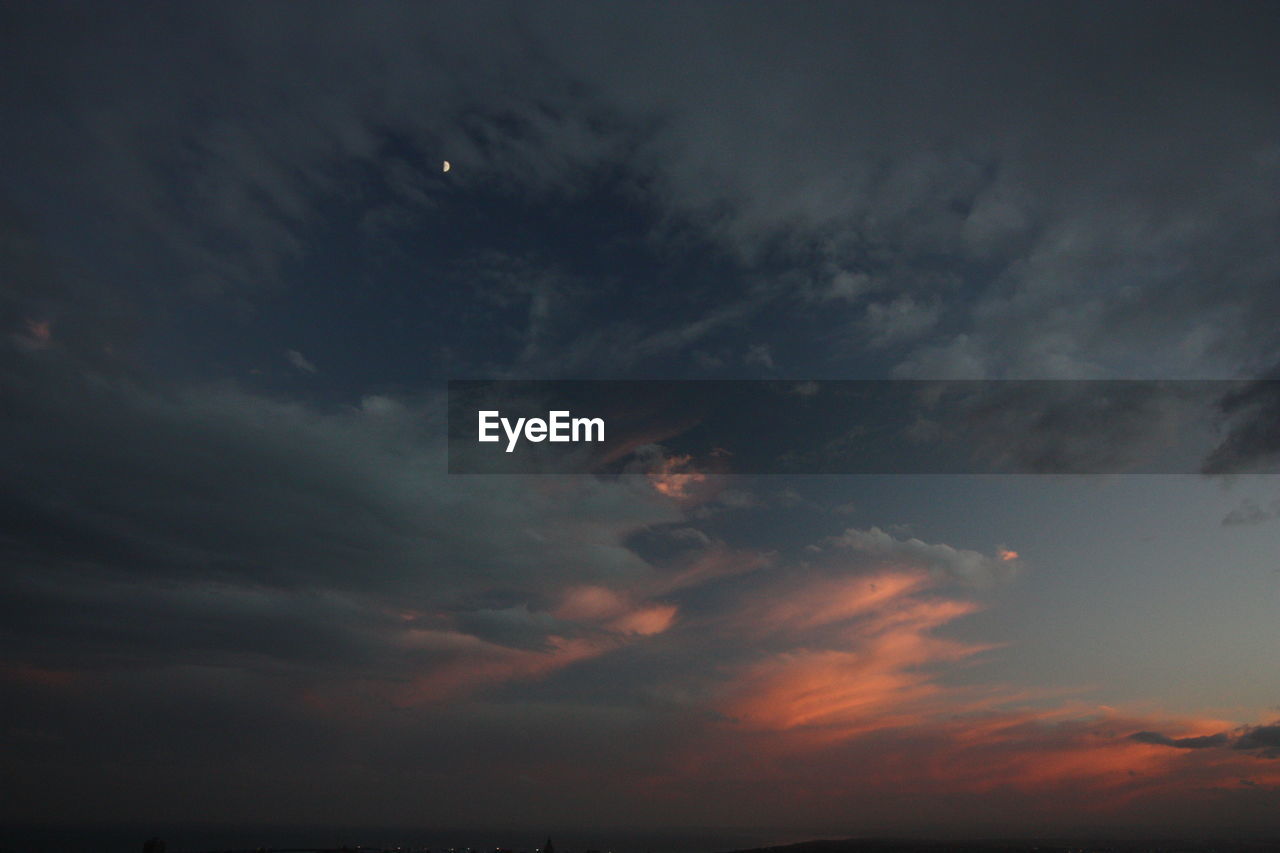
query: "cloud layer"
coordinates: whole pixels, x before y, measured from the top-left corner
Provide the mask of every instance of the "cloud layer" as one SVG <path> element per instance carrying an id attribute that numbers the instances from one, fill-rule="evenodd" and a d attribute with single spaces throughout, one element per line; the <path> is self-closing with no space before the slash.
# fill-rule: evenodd
<path id="1" fill-rule="evenodd" d="M 426 823 L 780 825 L 808 832 L 1040 832 L 1095 827 L 1273 828 L 1280 773 L 1276 721 L 1249 711 L 1194 714 L 1093 706 L 1084 688 L 1049 691 L 998 682 L 984 668 L 1004 642 L 982 618 L 1035 562 L 1017 531 L 903 534 L 889 490 L 831 512 L 789 487 L 754 491 L 653 444 L 619 477 L 447 476 L 440 380 L 452 377 L 895 378 L 1257 378 L 1273 368 L 1280 341 L 1280 118 L 1275 16 L 1264 4 L 949 4 L 521 5 L 255 4 L 150 7 L 5 4 L 0 21 L 0 505 L 0 743 L 7 767 L 0 816 L 14 818 Z M 1068 403 L 972 409 L 989 455 L 1031 466 L 1084 420 L 1106 421 L 1106 440 L 1066 449 L 1081 466 L 1157 448 L 1180 409 L 1144 400 L 1091 410 Z M 1226 433 L 1204 471 L 1233 474 L 1275 460 L 1275 389 L 1249 384 L 1218 402 Z M 1132 587 L 1170 588 L 1154 555 Z M 1265 521 L 1256 501 L 1224 523 Z M 946 502 L 921 486 L 918 507 Z"/>

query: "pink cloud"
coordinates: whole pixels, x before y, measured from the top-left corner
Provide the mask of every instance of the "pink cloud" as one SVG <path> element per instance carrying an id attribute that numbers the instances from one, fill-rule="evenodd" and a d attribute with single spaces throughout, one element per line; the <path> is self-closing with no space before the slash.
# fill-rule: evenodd
<path id="1" fill-rule="evenodd" d="M 654 489 L 665 496 L 681 500 L 693 497 L 694 489 L 707 481 L 707 475 L 693 468 L 691 457 L 678 455 L 664 458 L 657 467 L 646 475 Z"/>
<path id="2" fill-rule="evenodd" d="M 936 570 L 938 559 L 970 560 L 967 554 L 911 541 L 905 549 L 890 543 L 872 564 L 832 551 L 834 564 L 785 568 L 769 555 L 711 546 L 682 568 L 616 583 L 567 586 L 548 610 L 532 615 L 551 627 L 539 648 L 512 648 L 463 632 L 438 613 L 430 630 L 419 617 L 404 623 L 401 643 L 422 663 L 408 682 L 360 685 L 360 691 L 391 708 L 421 708 L 479 700 L 488 688 L 536 681 L 661 635 L 662 652 L 682 667 L 640 687 L 676 712 L 680 724 L 664 730 L 659 720 L 648 719 L 642 757 L 622 739 L 611 739 L 596 779 L 590 767 L 575 766 L 572 784 L 629 797 L 671 814 L 696 800 L 699 818 L 821 825 L 862 815 L 903 831 L 919 824 L 919 802 L 929 802 L 931 823 L 1029 832 L 1083 825 L 1129 825 L 1171 814 L 1188 821 L 1211 816 L 1209 803 L 1242 802 L 1280 792 L 1280 762 L 1232 747 L 1171 748 L 1168 744 L 1239 730 L 1239 723 L 1208 717 L 1162 715 L 1087 704 L 1081 691 L 1030 690 L 982 681 L 978 665 L 995 644 L 957 639 L 950 629 L 979 608 L 961 574 Z M 343 700 L 311 694 L 308 701 L 316 708 Z M 683 608 L 684 596 L 695 596 L 700 605 Z M 623 778 L 605 771 L 628 766 Z"/>

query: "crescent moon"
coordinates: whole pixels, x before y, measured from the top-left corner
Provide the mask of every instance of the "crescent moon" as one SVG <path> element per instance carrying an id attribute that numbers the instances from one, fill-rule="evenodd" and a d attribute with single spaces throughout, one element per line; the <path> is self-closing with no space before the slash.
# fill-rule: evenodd
<path id="1" fill-rule="evenodd" d="M 451 168 L 451 165 L 449 161 L 445 160 L 442 165 L 442 172 L 449 172 Z"/>

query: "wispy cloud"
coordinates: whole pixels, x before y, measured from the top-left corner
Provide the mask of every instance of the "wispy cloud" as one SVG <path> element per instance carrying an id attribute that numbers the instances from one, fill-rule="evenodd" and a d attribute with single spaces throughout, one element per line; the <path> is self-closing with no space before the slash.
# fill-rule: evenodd
<path id="1" fill-rule="evenodd" d="M 317 369 L 315 365 L 301 353 L 296 350 L 287 350 L 285 354 L 287 360 L 294 368 L 307 373 L 316 373 Z"/>

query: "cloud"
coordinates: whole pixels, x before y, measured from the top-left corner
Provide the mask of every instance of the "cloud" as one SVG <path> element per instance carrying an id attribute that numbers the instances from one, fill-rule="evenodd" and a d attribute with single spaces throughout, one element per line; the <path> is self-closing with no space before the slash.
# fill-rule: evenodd
<path id="1" fill-rule="evenodd" d="M 952 383 L 936 386 L 939 393 L 947 395 L 942 421 L 927 421 L 928 428 L 919 430 L 927 440 L 957 440 L 960 453 L 972 454 L 981 469 L 1025 472 L 1087 473 L 1135 470 L 1144 465 L 1171 464 L 1161 461 L 1185 443 L 1194 426 L 1205 422 L 1205 405 L 1215 392 L 1214 383 L 1175 383 L 1082 380 L 1076 381 L 1051 381 Z M 1185 463 L 1171 463 L 1177 471 Z"/>
<path id="2" fill-rule="evenodd" d="M 1270 509 L 1261 506 L 1251 498 L 1245 498 L 1222 519 L 1222 526 L 1250 526 L 1264 523 L 1276 517 L 1280 512 L 1280 499 L 1273 500 Z"/>
<path id="3" fill-rule="evenodd" d="M 352 822 L 570 821 L 830 824 L 836 820 L 921 833 L 921 801 L 936 826 L 1036 832 L 1073 822 L 1274 825 L 1275 726 L 1119 712 L 984 681 L 980 664 L 991 646 L 953 631 L 978 606 L 953 587 L 1007 578 L 1022 561 L 886 532 L 855 528 L 810 550 L 727 545 L 728 512 L 711 519 L 712 478 L 668 458 L 647 478 L 447 477 L 438 400 L 396 384 L 408 375 L 687 375 L 692 354 L 707 374 L 787 364 L 800 376 L 1151 378 L 1261 375 L 1280 344 L 1275 29 L 1248 8 L 1118 5 L 1101 28 L 1090 10 L 1028 4 L 989 14 L 938 6 L 523 7 L 480 5 L 265 7 L 250 19 L 225 6 L 174 6 L 139 28 L 135 11 L 114 6 L 90 17 L 8 6 L 2 30 L 16 68 L 5 94 L 25 118 L 0 132 L 8 172 L 0 226 L 0 475 L 0 628 L 6 652 L 0 731 L 19 779 L 10 813 L 79 820 L 137 815 L 329 823 L 339 802 Z M 1179 412 L 1147 399 L 1090 407 L 1071 399 L 973 410 L 981 449 L 1019 469 L 1115 466 L 1162 439 Z M 246 328 L 271 346 L 301 317 L 386 341 L 353 378 L 340 348 L 284 358 L 319 381 L 315 401 L 231 380 Z M 1205 470 L 1250 470 L 1274 457 L 1274 401 L 1261 385 L 1220 401 L 1230 431 Z M 349 289 L 373 284 L 396 316 L 347 312 Z M 723 489 L 717 506 L 758 510 L 748 491 Z"/>
<path id="4" fill-rule="evenodd" d="M 1143 743 L 1165 746 L 1181 749 L 1201 749 L 1226 746 L 1231 740 L 1226 733 L 1193 737 L 1173 738 L 1153 731 L 1142 731 L 1130 735 L 1130 739 Z"/>
<path id="5" fill-rule="evenodd" d="M 1269 466 L 1280 453 L 1280 431 L 1275 427 L 1280 420 L 1280 380 L 1265 379 L 1241 385 L 1223 395 L 1218 403 L 1221 414 L 1229 423 L 1228 433 L 1203 462 L 1202 471 L 1207 474 L 1223 474 L 1270 470 Z"/>
<path id="6" fill-rule="evenodd" d="M 656 448 L 656 453 L 647 455 L 645 463 L 646 467 L 645 476 L 656 491 L 665 496 L 679 500 L 694 498 L 694 492 L 707 484 L 708 475 L 694 467 L 692 457 L 685 455 L 666 455 Z"/>
<path id="7" fill-rule="evenodd" d="M 666 565 L 690 557 L 716 545 L 715 540 L 698 528 L 680 525 L 659 525 L 639 530 L 627 540 L 627 546 L 647 561 L 656 565 Z"/>
<path id="8" fill-rule="evenodd" d="M 773 370 L 775 366 L 772 354 L 768 345 L 764 344 L 752 344 L 748 348 L 746 353 L 743 358 L 745 364 L 759 366 L 769 370 Z"/>
<path id="9" fill-rule="evenodd" d="M 459 194 L 583 198 L 610 169 L 629 198 L 650 210 L 655 244 L 721 246 L 742 272 L 725 288 L 698 276 L 699 317 L 687 311 L 690 291 L 653 293 L 665 323 L 618 319 L 577 341 L 572 364 L 728 345 L 707 337 L 766 311 L 812 333 L 799 354 L 838 370 L 871 347 L 900 346 L 899 376 L 1224 376 L 1256 373 L 1276 346 L 1274 277 L 1280 266 L 1271 236 L 1277 209 L 1273 73 L 1269 73 L 1270 30 L 1227 10 L 1126 8 L 1091 33 L 1101 65 L 1064 48 L 1061 32 L 1084 26 L 1078 12 L 1026 8 L 993 20 L 936 7 L 923 14 L 816 6 L 780 19 L 763 6 L 735 13 L 730 32 L 723 9 L 688 13 L 643 7 L 613 15 L 567 8 L 524 10 L 513 17 L 499 5 L 473 4 L 465 9 L 332 7 L 301 28 L 297 11 L 283 9 L 250 25 L 221 9 L 181 9 L 162 22 L 168 37 L 146 46 L 145 68 L 105 60 L 142 50 L 127 11 L 104 13 L 90 41 L 61 16 L 23 15 L 13 30 L 50 49 L 20 55 L 78 129 L 37 116 L 7 143 L 25 198 L 69 196 L 85 209 L 103 209 L 118 251 L 101 261 L 108 273 L 136 267 L 139 239 L 157 247 L 137 275 L 154 286 L 174 266 L 199 293 L 235 298 L 288 284 L 290 265 L 312 255 L 338 209 L 389 223 L 430 215 Z M 537 333 L 526 341 L 526 358 L 561 349 L 579 311 L 605 317 L 590 288 L 527 306 Z M 920 37 L 932 46 L 904 64 L 897 47 Z M 447 184 L 437 170 L 443 151 L 459 166 Z"/>
<path id="10" fill-rule="evenodd" d="M 958 549 L 946 544 L 929 544 L 917 538 L 897 539 L 877 526 L 864 530 L 852 528 L 827 541 L 829 546 L 862 553 L 880 560 L 900 561 L 907 565 L 924 569 L 938 576 L 974 584 L 981 584 L 1010 579 L 1020 564 L 1015 553 L 1001 546 L 996 556 L 989 557 L 974 551 Z"/>
<path id="11" fill-rule="evenodd" d="M 1233 747 L 1238 750 L 1257 750 L 1261 755 L 1271 758 L 1280 758 L 1280 723 L 1275 724 L 1246 727 L 1234 742 Z"/>
<path id="12" fill-rule="evenodd" d="M 679 815 L 716 820 L 744 807 L 767 819 L 821 821 L 858 803 L 877 803 L 884 825 L 907 826 L 921 796 L 937 804 L 939 825 L 993 826 L 1013 814 L 1053 825 L 1065 812 L 1105 822 L 1196 799 L 1206 787 L 1246 776 L 1263 790 L 1280 782 L 1253 758 L 1271 749 L 1270 725 L 1240 729 L 1232 749 L 1208 749 L 1229 726 L 1218 721 L 1162 720 L 1119 714 L 982 680 L 978 668 L 994 645 L 952 637 L 952 628 L 980 606 L 956 592 L 955 580 L 1003 577 L 1007 561 L 942 544 L 892 536 L 877 528 L 849 530 L 797 563 L 757 550 L 733 550 L 688 523 L 648 482 L 560 478 L 471 478 L 443 483 L 418 475 L 433 459 L 430 403 L 382 396 L 347 411 L 321 412 L 225 387 L 158 396 L 120 384 L 102 401 L 126 429 L 89 407 L 81 427 L 117 437 L 76 461 L 76 481 L 43 458 L 67 519 L 60 538 L 40 540 L 38 504 L 15 505 L 7 543 L 42 543 L 21 556 L 41 560 L 42 573 L 5 577 L 5 630 L 9 653 L 19 657 L 1 676 L 25 698 L 2 711 L 9 731 L 37 728 L 56 740 L 16 746 L 14 762 L 44 781 L 99 755 L 104 786 L 130 782 L 133 765 L 155 769 L 196 726 L 205 740 L 180 748 L 205 781 L 182 782 L 189 794 L 234 771 L 235 755 L 254 755 L 274 785 L 302 772 L 313 781 L 306 797 L 287 795 L 272 805 L 300 818 L 315 797 L 359 779 L 375 793 L 350 808 L 383 821 L 422 807 L 395 790 L 420 792 L 477 766 L 505 769 L 479 786 L 448 787 L 433 807 L 478 816 L 520 799 L 523 776 L 557 788 L 528 818 L 591 801 L 618 819 Z M 198 473 L 225 506 L 213 537 L 150 509 L 140 517 L 128 507 L 185 499 L 170 483 L 143 478 L 102 506 L 75 482 L 100 489 L 133 458 L 162 462 L 188 483 L 208 447 L 211 472 Z M 644 532 L 680 544 L 654 564 L 629 548 Z M 98 738 L 128 749 L 135 763 L 113 761 L 114 747 L 88 742 L 74 723 L 93 711 Z M 263 444 L 305 490 L 295 496 L 256 453 Z M 173 443 L 159 440 L 193 411 L 206 431 Z M 119 558 L 100 545 L 75 552 L 76 542 L 125 542 Z M 386 525 L 408 551 L 384 546 Z M 5 464 L 40 451 L 28 443 Z M 445 511 L 449 526 L 420 526 Z M 42 402 L 54 410 L 65 387 Z M 37 723 L 24 708 L 44 708 Z"/>
<path id="13" fill-rule="evenodd" d="M 877 285 L 866 273 L 843 270 L 839 270 L 831 278 L 827 287 L 821 294 L 821 298 L 843 300 L 851 303 L 859 301 L 862 297 L 876 289 Z"/>
<path id="14" fill-rule="evenodd" d="M 367 660 L 391 645 L 402 626 L 382 615 L 382 609 L 456 613 L 454 628 L 516 644 L 536 645 L 537 619 L 521 628 L 513 606 L 547 601 L 568 584 L 642 577 L 653 569 L 624 544 L 635 531 L 679 518 L 671 503 L 640 482 L 560 478 L 483 478 L 453 481 L 444 476 L 442 410 L 429 398 L 368 397 L 360 405 L 324 411 L 264 396 L 230 384 L 154 389 L 127 378 L 87 374 L 60 362 L 23 367 L 43 371 L 42 381 L 22 384 L 0 429 L 5 441 L 0 460 L 7 481 L 38 483 L 40 487 L 5 494 L 4 560 L 31 568 L 2 578 L 13 656 L 68 661 L 80 656 L 159 662 L 195 654 L 227 660 L 275 660 L 283 667 L 326 655 L 341 661 Z"/>
<path id="15" fill-rule="evenodd" d="M 761 608 L 753 608 L 743 615 L 742 628 L 757 637 L 794 637 L 801 645 L 776 652 L 746 666 L 726 690 L 725 713 L 749 726 L 782 729 L 813 725 L 845 727 L 851 732 L 886 725 L 885 713 L 900 723 L 916 711 L 917 704 L 939 693 L 927 668 L 959 660 L 982 651 L 984 647 L 935 639 L 932 630 L 976 609 L 969 603 L 917 600 L 912 595 L 928 585 L 923 576 L 887 573 L 853 580 L 813 584 Z M 816 642 L 822 631 L 834 628 L 834 647 Z"/>
<path id="16" fill-rule="evenodd" d="M 309 373 L 316 373 L 317 369 L 314 364 L 310 361 L 301 353 L 295 350 L 287 350 L 285 354 L 287 359 L 292 366 L 301 371 Z"/>
<path id="17" fill-rule="evenodd" d="M 944 824 L 971 832 L 1121 822 L 1169 826 L 1167 809 L 1177 803 L 1180 825 L 1213 825 L 1216 809 L 1202 805 L 1207 787 L 1219 790 L 1217 802 L 1236 802 L 1242 777 L 1268 789 L 1280 784 L 1280 772 L 1260 767 L 1233 744 L 1266 745 L 1269 727 L 1247 727 L 1228 737 L 1229 723 L 1210 719 L 1163 719 L 1088 705 L 1068 694 L 1037 692 L 951 675 L 974 668 L 994 647 L 948 638 L 950 626 L 977 610 L 976 603 L 946 594 L 947 578 L 902 565 L 901 554 L 881 550 L 871 562 L 851 562 L 847 551 L 831 550 L 832 563 L 739 577 L 732 589 L 713 583 L 694 590 L 664 643 L 702 650 L 696 660 L 662 654 L 662 670 L 629 669 L 658 679 L 664 687 L 645 694 L 712 708 L 714 717 L 677 716 L 681 735 L 656 764 L 639 770 L 634 785 L 670 813 L 697 792 L 701 813 L 749 807 L 753 814 L 785 816 L 811 825 L 837 814 L 886 832 L 902 832 L 920 821 L 912 806 L 925 797 Z"/>
<path id="18" fill-rule="evenodd" d="M 25 334 L 23 338 L 30 346 L 40 348 L 48 346 L 52 339 L 52 325 L 48 320 L 38 321 L 27 318 L 25 322 Z"/>
<path id="19" fill-rule="evenodd" d="M 1280 724 L 1245 726 L 1230 733 L 1224 732 L 1203 736 L 1173 738 L 1155 731 L 1141 731 L 1130 735 L 1130 739 L 1144 743 L 1181 749 L 1195 749 L 1226 748 L 1243 751 L 1251 751 L 1262 757 L 1271 758 L 1280 758 Z"/>
<path id="20" fill-rule="evenodd" d="M 871 347 L 883 347 L 915 341 L 925 336 L 939 320 L 939 311 L 938 307 L 919 304 L 909 297 L 902 297 L 889 302 L 873 303 L 867 306 L 863 322 Z"/>

